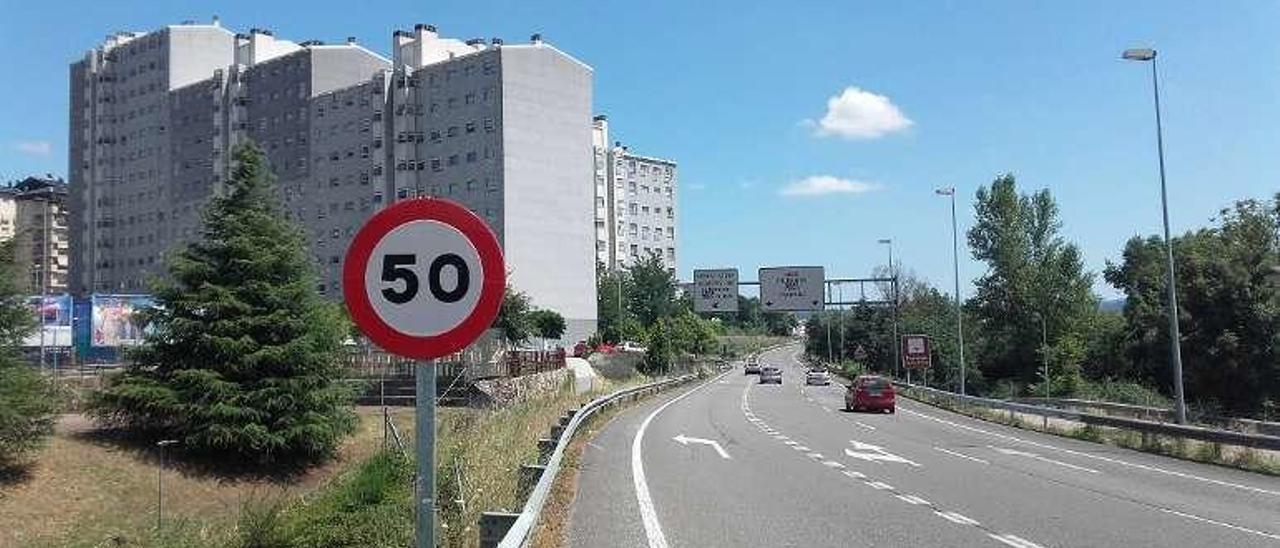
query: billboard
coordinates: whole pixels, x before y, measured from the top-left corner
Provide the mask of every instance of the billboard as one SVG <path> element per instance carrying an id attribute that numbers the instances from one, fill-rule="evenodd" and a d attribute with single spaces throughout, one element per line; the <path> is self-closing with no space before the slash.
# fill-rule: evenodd
<path id="1" fill-rule="evenodd" d="M 30 331 L 24 338 L 22 342 L 23 346 L 32 347 L 66 347 L 71 345 L 72 307 L 72 299 L 67 293 L 58 295 L 32 296 L 27 299 L 27 305 L 31 308 L 37 328 Z"/>
<path id="2" fill-rule="evenodd" d="M 153 302 L 150 296 L 142 295 L 93 295 L 91 305 L 91 323 L 90 327 L 91 347 L 111 347 L 132 346 L 142 343 L 143 331 L 135 316 L 140 309 L 152 307 Z"/>

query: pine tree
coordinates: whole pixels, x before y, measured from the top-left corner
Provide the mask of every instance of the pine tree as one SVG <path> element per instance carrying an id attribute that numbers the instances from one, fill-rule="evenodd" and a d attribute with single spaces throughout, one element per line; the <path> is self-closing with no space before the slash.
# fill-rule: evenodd
<path id="1" fill-rule="evenodd" d="M 19 277 L 14 261 L 14 240 L 0 242 L 0 468 L 13 464 L 26 453 L 38 447 L 52 431 L 58 404 L 53 385 L 30 367 L 18 360 L 15 353 L 23 338 L 34 326 L 33 315 L 17 285 Z"/>
<path id="2" fill-rule="evenodd" d="M 93 415 L 103 424 L 122 427 L 144 435 L 174 437 L 190 452 L 224 455 L 228 453 L 262 464 L 320 459 L 331 455 L 341 438 L 354 430 L 355 417 L 350 407 L 351 391 L 337 381 L 344 324 L 337 306 L 323 302 L 315 291 L 315 279 L 301 231 L 280 216 L 272 178 L 261 150 L 250 142 L 234 149 L 234 171 L 222 196 L 212 198 L 205 211 L 202 238 L 181 248 L 168 262 L 169 278 L 155 282 L 156 307 L 145 312 L 141 320 L 150 327 L 144 344 L 131 354 L 131 365 L 92 400 Z"/>

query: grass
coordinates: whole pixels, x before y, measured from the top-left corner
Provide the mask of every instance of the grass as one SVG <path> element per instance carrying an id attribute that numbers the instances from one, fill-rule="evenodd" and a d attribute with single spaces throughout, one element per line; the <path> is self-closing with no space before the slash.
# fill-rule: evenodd
<path id="1" fill-rule="evenodd" d="M 64 415 L 48 444 L 36 455 L 24 478 L 0 484 L 0 546 L 186 546 L 215 541 L 235 525 L 243 502 L 263 497 L 293 497 L 309 492 L 331 477 L 374 454 L 382 438 L 381 417 L 371 409 L 360 410 L 361 423 L 355 435 L 344 442 L 337 459 L 321 467 L 283 478 L 227 478 L 205 473 L 198 467 L 171 462 L 165 473 L 165 534 L 155 533 L 158 460 L 153 450 L 132 446 L 94 433 L 90 424 L 78 415 Z"/>
<path id="2" fill-rule="evenodd" d="M 1108 427 L 1101 427 L 1056 419 L 1045 421 L 1038 417 L 1027 418 L 1021 414 L 973 406 L 958 406 L 946 401 L 905 387 L 898 392 L 906 397 L 961 414 L 1022 429 L 1036 431 L 1098 443 L 1105 444 L 1197 462 L 1280 476 L 1280 456 L 1273 451 L 1257 450 L 1248 447 L 1234 446 Z"/>

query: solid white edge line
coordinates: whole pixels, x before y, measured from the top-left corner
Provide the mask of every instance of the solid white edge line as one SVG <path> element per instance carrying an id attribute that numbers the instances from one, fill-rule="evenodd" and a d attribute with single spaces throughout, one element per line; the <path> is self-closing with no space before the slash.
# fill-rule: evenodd
<path id="1" fill-rule="evenodd" d="M 980 463 L 984 465 L 990 465 L 989 461 L 955 452 L 939 447 L 934 447 L 935 450 L 942 452 L 946 454 L 972 461 Z"/>
<path id="2" fill-rule="evenodd" d="M 953 511 L 935 511 L 935 514 L 954 523 L 973 526 L 980 525 L 980 522 L 968 517 Z"/>
<path id="3" fill-rule="evenodd" d="M 1032 446 L 1105 462 L 1178 477 L 1267 495 L 1280 496 L 1280 491 L 1276 491 L 1199 476 L 1121 460 L 1103 456 L 1086 453 L 985 430 L 903 408 L 903 412 L 940 423 L 975 432 Z"/>
<path id="4" fill-rule="evenodd" d="M 648 426 L 654 418 L 669 406 L 713 383 L 709 381 L 672 399 L 660 406 L 648 415 L 641 424 L 634 437 L 631 450 L 631 463 L 633 482 L 645 532 L 650 548 L 667 548 L 668 544 L 662 531 L 650 493 L 645 475 L 641 453 L 643 437 Z M 721 378 L 729 372 L 725 372 L 720 375 Z"/>
<path id="5" fill-rule="evenodd" d="M 1193 520 L 1215 525 L 1268 538 L 1275 540 L 1280 540 L 1280 535 L 1270 533 L 1239 526 L 1207 518 L 1185 513 L 1170 509 L 1160 508 L 1162 512 Z"/>

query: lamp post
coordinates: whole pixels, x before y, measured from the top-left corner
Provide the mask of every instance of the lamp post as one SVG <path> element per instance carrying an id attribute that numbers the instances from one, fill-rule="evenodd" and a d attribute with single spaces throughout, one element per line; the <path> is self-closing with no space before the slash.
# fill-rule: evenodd
<path id="1" fill-rule="evenodd" d="M 1183 381 L 1175 271 L 1174 267 L 1172 243 L 1170 234 L 1162 132 L 1160 104 L 1156 61 L 1157 51 L 1149 48 L 1126 49 L 1121 56 L 1124 60 L 1150 62 L 1151 66 L 1157 137 L 1157 145 L 1161 193 L 1161 200 L 1166 261 L 1167 296 L 1169 303 L 1167 311 L 1169 325 L 1170 347 L 1170 358 L 1173 368 L 1175 394 L 1176 416 L 1178 424 L 1186 424 L 1186 411 Z"/>
<path id="2" fill-rule="evenodd" d="M 955 199 L 955 187 L 946 187 L 934 190 L 936 194 L 950 197 L 953 234 L 953 261 L 955 292 L 956 326 L 956 334 L 958 346 L 958 355 L 960 374 L 959 392 L 961 396 L 966 395 L 964 348 L 960 291 L 958 268 L 958 234 Z"/>
<path id="3" fill-rule="evenodd" d="M 877 243 L 888 246 L 889 271 L 892 279 L 892 287 L 891 291 L 892 305 L 892 328 L 894 355 L 895 363 L 894 368 L 895 372 L 900 372 L 901 368 L 900 345 L 898 330 L 898 276 L 893 259 L 893 240 L 890 238 L 886 239 L 879 239 Z"/>
<path id="4" fill-rule="evenodd" d="M 163 473 L 165 466 L 165 451 L 167 447 L 178 443 L 177 440 L 168 439 L 159 441 L 156 443 L 159 453 L 159 467 L 157 473 L 157 506 L 156 523 L 157 531 L 162 530 L 163 516 Z"/>

